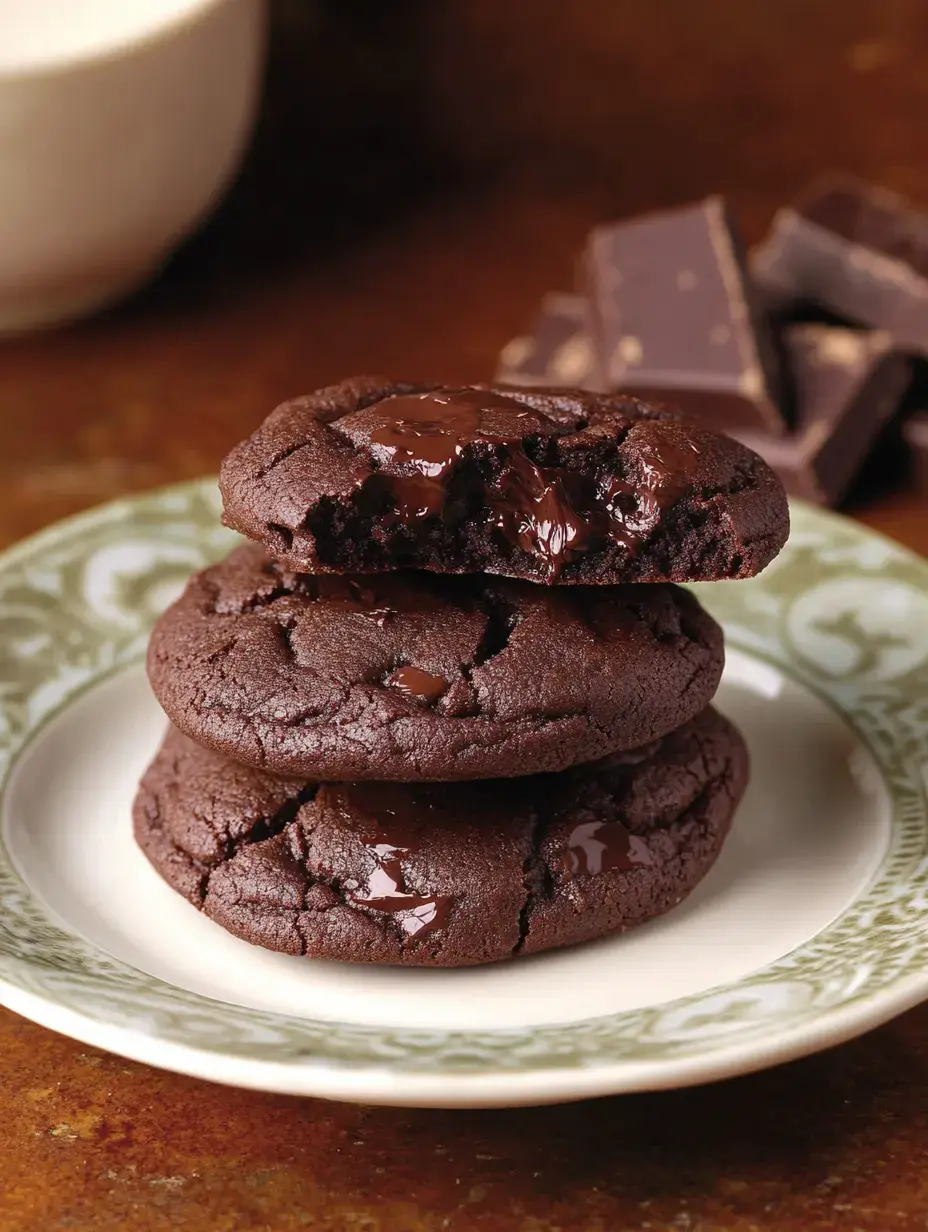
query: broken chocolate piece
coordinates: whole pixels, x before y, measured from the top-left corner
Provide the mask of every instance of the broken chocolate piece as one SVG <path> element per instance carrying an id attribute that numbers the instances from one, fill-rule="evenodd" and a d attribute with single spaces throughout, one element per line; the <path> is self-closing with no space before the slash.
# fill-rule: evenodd
<path id="1" fill-rule="evenodd" d="M 712 196 L 699 204 L 593 229 L 590 236 L 587 258 L 594 340 L 605 388 L 666 400 L 714 429 L 750 428 L 781 436 L 789 427 L 785 411 L 785 383 L 771 332 L 746 277 L 742 248 L 722 199 Z"/>
<path id="2" fill-rule="evenodd" d="M 797 428 L 786 438 L 766 438 L 759 433 L 737 432 L 738 439 L 762 455 L 779 476 L 790 494 L 831 506 L 839 502 L 880 433 L 900 403 L 910 378 L 910 361 L 895 349 L 893 340 L 887 332 L 863 332 L 817 324 L 793 326 L 784 332 L 784 340 L 791 362 L 796 388 Z"/>
<path id="3" fill-rule="evenodd" d="M 585 297 L 577 294 L 555 292 L 545 296 L 529 332 L 513 339 L 504 347 L 499 357 L 496 380 L 503 383 L 525 386 L 560 386 L 596 390 L 600 388 L 595 354 L 589 328 L 589 308 Z"/>
<path id="4" fill-rule="evenodd" d="M 796 204 L 777 211 L 769 237 L 752 254 L 751 269 L 769 302 L 784 304 L 807 299 L 851 321 L 890 332 L 900 348 L 928 355 L 928 215 L 915 210 L 898 195 L 844 177 L 820 181 Z"/>

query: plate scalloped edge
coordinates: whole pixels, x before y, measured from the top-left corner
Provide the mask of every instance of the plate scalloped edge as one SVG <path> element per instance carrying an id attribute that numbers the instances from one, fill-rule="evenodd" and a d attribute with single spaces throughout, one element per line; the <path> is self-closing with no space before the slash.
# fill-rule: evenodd
<path id="1" fill-rule="evenodd" d="M 491 1031 L 413 1031 L 308 1020 L 227 1005 L 171 985 L 114 959 L 56 923 L 18 875 L 4 841 L 0 851 L 0 1001 L 40 1023 L 139 1060 L 215 1080 L 279 1091 L 401 1103 L 463 1105 L 535 1102 L 704 1081 L 798 1056 L 858 1034 L 928 997 L 928 812 L 924 767 L 928 765 L 928 564 L 891 541 L 837 516 L 794 502 L 792 537 L 778 560 L 752 582 L 702 584 L 692 589 L 725 626 L 729 643 L 773 663 L 828 702 L 869 746 L 892 800 L 893 841 L 878 874 L 866 892 L 821 933 L 779 960 L 734 983 L 667 1003 L 573 1023 Z M 236 540 L 219 522 L 219 499 L 212 480 L 202 480 L 113 502 L 48 528 L 0 556 L 0 769 L 4 784 L 19 753 L 53 716 L 85 690 L 141 656 L 151 623 L 190 573 L 220 555 Z"/>

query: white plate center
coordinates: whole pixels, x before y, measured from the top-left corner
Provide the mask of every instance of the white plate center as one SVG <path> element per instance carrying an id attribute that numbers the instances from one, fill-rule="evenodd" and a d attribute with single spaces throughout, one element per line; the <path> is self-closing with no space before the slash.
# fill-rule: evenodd
<path id="1" fill-rule="evenodd" d="M 124 961 L 185 989 L 243 1006 L 350 1023 L 429 1029 L 491 1029 L 571 1021 L 655 1004 L 735 980 L 787 953 L 820 931 L 854 900 L 875 873 L 884 855 L 890 831 L 888 797 L 869 754 L 853 733 L 816 697 L 758 660 L 731 649 L 718 705 L 745 733 L 753 759 L 752 783 L 720 860 L 691 898 L 667 916 L 625 936 L 517 962 L 463 971 L 407 971 L 320 962 L 267 953 L 226 934 L 163 884 L 133 843 L 130 813 L 135 786 L 163 734 L 164 722 L 139 665 L 90 691 L 45 728 L 25 751 L 5 795 L 3 823 L 6 842 L 23 877 L 65 926 Z"/>

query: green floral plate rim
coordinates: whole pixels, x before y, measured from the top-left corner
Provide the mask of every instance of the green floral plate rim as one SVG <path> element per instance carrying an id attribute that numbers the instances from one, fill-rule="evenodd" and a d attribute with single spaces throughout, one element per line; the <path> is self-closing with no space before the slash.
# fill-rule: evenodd
<path id="1" fill-rule="evenodd" d="M 0 1002 L 41 1024 L 133 1058 L 193 1075 L 263 1089 L 392 1103 L 459 1105 L 529 1103 L 699 1082 L 769 1065 L 852 1037 L 928 997 L 928 563 L 883 537 L 836 515 L 796 502 L 789 546 L 763 576 L 746 583 L 696 586 L 701 599 L 725 625 L 729 644 L 768 661 L 824 699 L 870 748 L 888 791 L 892 810 L 892 842 L 875 879 L 831 925 L 782 958 L 726 986 L 642 1009 L 551 1026 L 479 1031 L 406 1030 L 313 1020 L 244 1008 L 185 991 L 115 959 L 61 925 L 18 874 L 4 836 L 0 843 Z M 153 620 L 189 573 L 221 555 L 235 539 L 221 527 L 215 482 L 202 480 L 113 502 L 50 527 L 0 555 L 0 802 L 19 754 L 48 721 L 90 687 L 140 659 Z"/>

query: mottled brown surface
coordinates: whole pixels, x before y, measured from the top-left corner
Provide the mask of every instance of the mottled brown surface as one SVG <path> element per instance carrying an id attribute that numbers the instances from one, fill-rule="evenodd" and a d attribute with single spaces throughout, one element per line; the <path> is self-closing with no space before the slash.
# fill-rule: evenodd
<path id="1" fill-rule="evenodd" d="M 5 542 L 116 493 L 215 470 L 221 454 L 281 398 L 363 368 L 465 382 L 490 377 L 497 347 L 523 326 L 542 291 L 570 281 L 573 255 L 595 218 L 726 190 L 755 239 L 777 204 L 828 163 L 874 178 L 928 202 L 928 7 L 919 0 L 633 0 L 334 4 L 357 23 L 321 17 L 307 0 L 289 0 L 294 35 L 280 43 L 270 106 L 253 167 L 220 220 L 155 289 L 116 314 L 72 330 L 0 346 L 0 539 Z M 928 1227 L 928 1007 L 847 1046 L 770 1073 L 705 1089 L 538 1110 L 468 1113 L 382 1111 L 224 1090 L 104 1056 L 4 1013 L 0 1017 L 0 1230 L 78 1229 L 322 1230 L 496 1232 L 914 1232 Z M 894 460 L 887 450 L 851 503 L 855 514 L 915 547 L 928 551 L 928 503 L 904 491 L 879 496 Z M 389 12 L 389 28 L 371 33 L 364 9 Z"/>

